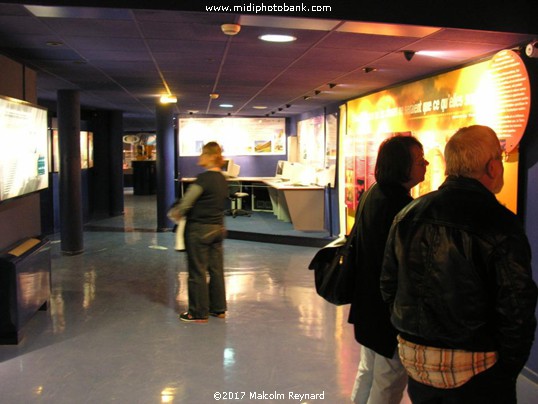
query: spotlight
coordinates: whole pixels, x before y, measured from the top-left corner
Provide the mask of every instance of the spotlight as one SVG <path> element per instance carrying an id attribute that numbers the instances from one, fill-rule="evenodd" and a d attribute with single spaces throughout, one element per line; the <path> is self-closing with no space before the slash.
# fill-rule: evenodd
<path id="1" fill-rule="evenodd" d="M 290 108 L 291 106 L 291 104 L 286 104 L 286 108 Z"/>
<path id="2" fill-rule="evenodd" d="M 406 60 L 409 61 L 411 61 L 415 54 L 415 51 L 407 50 L 403 50 L 405 51 L 402 51 Z"/>
<path id="3" fill-rule="evenodd" d="M 526 55 L 531 58 L 538 58 L 538 41 L 533 41 L 526 46 L 525 51 Z"/>
<path id="4" fill-rule="evenodd" d="M 377 69 L 373 67 L 366 67 L 362 69 L 364 73 L 368 73 L 377 71 Z"/>
<path id="5" fill-rule="evenodd" d="M 330 89 L 331 89 L 337 86 L 337 84 L 335 83 L 329 83 L 328 85 Z"/>
<path id="6" fill-rule="evenodd" d="M 302 98 L 305 100 L 308 100 L 312 97 L 307 95 L 306 95 Z"/>
<path id="7" fill-rule="evenodd" d="M 315 90 L 314 94 L 317 95 L 318 95 L 322 92 L 319 90 Z"/>

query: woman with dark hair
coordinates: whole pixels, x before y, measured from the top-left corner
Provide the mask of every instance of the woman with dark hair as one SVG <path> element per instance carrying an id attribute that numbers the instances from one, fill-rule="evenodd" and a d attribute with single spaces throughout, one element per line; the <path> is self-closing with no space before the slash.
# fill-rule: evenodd
<path id="1" fill-rule="evenodd" d="M 348 321 L 354 325 L 355 339 L 361 346 L 360 361 L 351 399 L 356 404 L 400 404 L 407 382 L 407 375 L 398 358 L 396 332 L 390 321 L 389 309 L 382 299 L 380 291 L 380 274 L 385 246 L 392 221 L 396 214 L 413 199 L 410 194 L 411 188 L 423 181 L 428 163 L 425 159 L 422 144 L 413 136 L 395 136 L 384 141 L 379 148 L 375 169 L 376 183 L 362 196 L 364 207 L 358 223 L 355 247 L 357 272 L 354 297 L 351 307 Z"/>

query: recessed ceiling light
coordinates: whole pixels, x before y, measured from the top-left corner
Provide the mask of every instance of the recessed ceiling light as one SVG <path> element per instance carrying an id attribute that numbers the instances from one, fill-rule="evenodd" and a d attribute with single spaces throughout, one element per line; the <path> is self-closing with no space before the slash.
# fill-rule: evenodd
<path id="1" fill-rule="evenodd" d="M 160 102 L 163 104 L 173 104 L 177 103 L 177 97 L 171 94 L 164 94 L 160 96 Z"/>
<path id="2" fill-rule="evenodd" d="M 220 104 L 219 106 L 222 108 L 233 108 L 233 105 L 231 104 Z"/>
<path id="3" fill-rule="evenodd" d="M 254 109 L 261 110 L 267 109 L 267 106 L 253 106 L 252 108 Z"/>
<path id="4" fill-rule="evenodd" d="M 260 40 L 271 42 L 291 42 L 296 40 L 297 38 L 293 36 L 289 35 L 288 35 L 267 34 L 259 37 Z"/>

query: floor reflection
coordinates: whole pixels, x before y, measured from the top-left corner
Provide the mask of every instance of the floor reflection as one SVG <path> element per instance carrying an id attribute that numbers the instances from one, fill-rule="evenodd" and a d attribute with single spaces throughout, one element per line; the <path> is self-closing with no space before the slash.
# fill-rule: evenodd
<path id="1" fill-rule="evenodd" d="M 50 311 L 37 313 L 24 329 L 25 337 L 18 346 L 0 346 L 1 401 L 8 403 L 39 403 L 69 404 L 82 401 L 86 403 L 170 403 L 195 404 L 215 402 L 215 393 L 246 393 L 243 402 L 258 402 L 249 398 L 250 394 L 273 393 L 324 393 L 326 403 L 348 403 L 359 359 L 359 345 L 354 341 L 352 328 L 347 322 L 348 307 L 331 306 L 316 295 L 312 272 L 306 268 L 317 248 L 230 240 L 225 240 L 225 276 L 229 309 L 226 319 L 211 318 L 207 324 L 186 324 L 178 321 L 177 316 L 187 306 L 187 270 L 185 253 L 174 251 L 175 237 L 174 233 L 91 231 L 84 234 L 85 252 L 77 257 L 60 254 L 60 243 L 52 241 L 52 290 Z M 299 402 L 285 399 L 277 402 Z"/>

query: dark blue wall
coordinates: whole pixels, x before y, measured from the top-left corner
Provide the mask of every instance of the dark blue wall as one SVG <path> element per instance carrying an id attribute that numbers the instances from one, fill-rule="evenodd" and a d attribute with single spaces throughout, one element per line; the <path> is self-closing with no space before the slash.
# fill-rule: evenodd
<path id="1" fill-rule="evenodd" d="M 538 282 L 538 169 L 538 110 L 536 107 L 538 100 L 538 59 L 524 59 L 529 75 L 531 83 L 531 113 L 526 131 L 520 145 L 518 208 L 518 215 L 522 218 L 532 251 L 532 257 L 533 279 Z M 530 357 L 526 366 L 534 373 L 524 371 L 525 375 L 538 384 L 538 329 L 535 333 L 535 342 Z"/>
<path id="2" fill-rule="evenodd" d="M 532 259 L 533 277 L 536 282 L 538 278 L 538 187 L 538 131 L 531 134 L 527 132 L 526 137 L 532 137 L 532 139 L 526 139 L 525 145 L 529 146 L 525 149 L 526 165 L 525 169 L 527 177 L 527 191 L 525 201 L 525 226 L 532 252 Z M 538 329 L 535 335 L 535 341 L 527 367 L 531 369 L 535 374 L 538 374 L 538 342 Z"/>
<path id="3" fill-rule="evenodd" d="M 240 165 L 240 177 L 274 177 L 278 160 L 287 160 L 287 155 L 272 155 L 270 156 L 230 156 L 234 163 Z M 197 165 L 198 157 L 179 157 L 178 167 L 179 173 L 178 177 L 193 177 L 202 172 L 202 168 Z"/>

